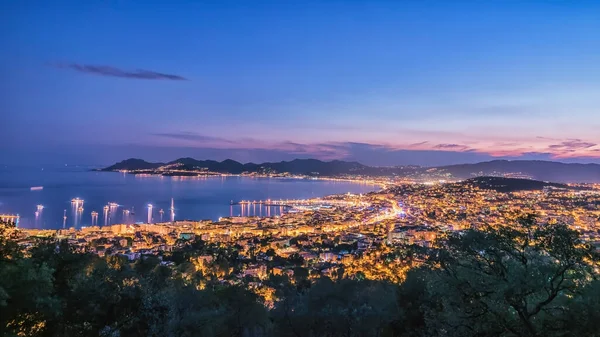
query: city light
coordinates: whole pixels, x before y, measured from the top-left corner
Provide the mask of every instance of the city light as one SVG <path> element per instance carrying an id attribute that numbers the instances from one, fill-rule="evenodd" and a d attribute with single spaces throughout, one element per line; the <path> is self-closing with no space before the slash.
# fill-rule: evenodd
<path id="1" fill-rule="evenodd" d="M 147 206 L 148 210 L 148 214 L 147 223 L 152 223 L 152 214 L 153 208 L 152 204 L 148 204 Z"/>

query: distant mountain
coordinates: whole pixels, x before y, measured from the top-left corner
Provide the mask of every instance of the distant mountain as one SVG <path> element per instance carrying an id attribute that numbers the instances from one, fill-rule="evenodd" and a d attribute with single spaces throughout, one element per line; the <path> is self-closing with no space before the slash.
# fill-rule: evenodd
<path id="1" fill-rule="evenodd" d="M 187 158 L 181 158 L 167 163 L 167 165 L 175 165 L 180 164 L 179 169 L 186 169 L 190 170 L 205 169 L 209 171 L 214 172 L 237 174 L 244 172 L 244 164 L 238 162 L 230 159 L 220 162 L 212 160 L 197 160 L 189 157 Z"/>
<path id="2" fill-rule="evenodd" d="M 499 177 L 476 177 L 463 181 L 459 184 L 474 186 L 483 189 L 494 190 L 500 192 L 510 192 L 523 191 L 542 190 L 548 187 L 562 189 L 571 189 L 573 188 L 565 184 L 553 183 L 528 179 L 507 178 Z"/>
<path id="3" fill-rule="evenodd" d="M 166 163 L 152 163 L 139 159 L 132 159 L 125 160 L 103 169 L 101 171 L 136 170 L 154 170 L 164 167 L 177 167 L 178 170 L 206 170 L 212 172 L 238 174 L 245 172 L 278 173 L 284 173 L 314 175 L 334 175 L 359 173 L 363 173 L 371 168 L 356 162 L 348 162 L 335 160 L 328 162 L 312 159 L 297 159 L 290 161 L 257 164 L 251 163 L 244 164 L 230 159 L 220 162 L 212 160 L 198 160 L 191 158 L 182 158 Z"/>
<path id="4" fill-rule="evenodd" d="M 250 163 L 244 164 L 230 159 L 222 161 L 206 160 L 198 160 L 188 157 L 179 159 L 166 163 L 152 163 L 139 159 L 128 159 L 101 170 L 104 171 L 133 170 L 144 170 L 149 171 L 175 167 L 181 171 L 193 171 L 204 170 L 212 172 L 236 174 L 245 173 L 289 173 L 293 174 L 331 176 L 354 174 L 359 175 L 386 176 L 397 176 L 418 179 L 465 179 L 484 176 L 492 176 L 535 179 L 535 180 L 567 183 L 572 182 L 593 182 L 600 183 L 600 164 L 568 164 L 556 162 L 515 160 L 516 161 L 497 160 L 472 164 L 466 164 L 432 167 L 405 166 L 401 167 L 371 167 L 359 163 L 336 160 L 332 161 L 324 161 L 313 159 L 296 159 L 291 161 L 273 162 L 268 162 L 260 164 Z"/>
<path id="5" fill-rule="evenodd" d="M 482 162 L 474 164 L 465 164 L 436 167 L 437 170 L 448 173 L 455 178 L 464 179 L 477 176 L 495 176 L 499 174 L 513 174 L 517 176 L 527 176 L 537 180 L 557 182 L 600 182 L 600 165 L 596 164 L 587 164 L 565 163 L 546 161 L 512 160 L 493 160 L 495 161 Z"/>
<path id="6" fill-rule="evenodd" d="M 153 163 L 147 162 L 141 159 L 131 158 L 117 163 L 111 166 L 102 169 L 102 171 L 108 171 L 131 170 L 149 170 L 156 169 L 164 165 L 163 163 Z"/>
<path id="7" fill-rule="evenodd" d="M 329 176 L 332 175 L 359 173 L 365 171 L 368 167 L 356 162 L 348 162 L 336 160 L 327 162 L 313 159 L 297 159 L 290 161 L 284 161 L 277 163 L 265 163 L 258 165 L 259 167 L 279 172 L 287 172 L 295 174 L 313 174 Z"/>
<path id="8" fill-rule="evenodd" d="M 298 174 L 335 175 L 340 174 L 345 174 L 366 168 L 365 166 L 355 162 L 334 161 L 328 162 L 312 159 L 297 159 L 290 161 L 285 161 L 274 163 L 265 163 L 259 164 L 249 163 L 245 164 L 229 159 L 221 162 L 209 160 L 202 161 L 189 158 L 181 158 L 167 164 L 180 164 L 187 169 L 196 169 L 203 168 L 213 172 L 237 174 L 245 172 L 272 172 Z"/>

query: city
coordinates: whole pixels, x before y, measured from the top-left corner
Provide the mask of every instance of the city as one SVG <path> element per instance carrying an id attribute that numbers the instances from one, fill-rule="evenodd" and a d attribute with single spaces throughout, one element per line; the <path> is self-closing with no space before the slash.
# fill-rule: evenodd
<path id="1" fill-rule="evenodd" d="M 362 194 L 342 194 L 313 199 L 291 200 L 239 201 L 238 206 L 249 209 L 258 206 L 281 209 L 278 215 L 250 216 L 228 216 L 215 221 L 174 220 L 174 206 L 170 209 L 172 221 L 153 223 L 152 205 L 148 206 L 148 222 L 60 229 L 25 229 L 8 226 L 2 231 L 3 240 L 17 243 L 24 255 L 33 254 L 43 242 L 66 244 L 74 254 L 91 254 L 103 259 L 115 258 L 136 265 L 151 258 L 160 266 L 180 275 L 185 284 L 199 290 L 216 287 L 242 287 L 253 293 L 264 308 L 276 312 L 287 298 L 282 292 L 283 283 L 300 289 L 322 283 L 324 279 L 383 282 L 387 284 L 403 284 L 410 273 L 431 263 L 431 252 L 444 248 L 442 244 L 460 232 L 499 230 L 534 215 L 536 223 L 552 226 L 564 225 L 578 235 L 581 241 L 590 247 L 591 252 L 600 253 L 600 184 L 573 184 L 554 187 L 540 181 L 537 189 L 529 189 L 535 181 L 513 178 L 481 177 L 458 182 L 441 182 L 388 184 L 379 191 Z M 596 274 L 600 270 L 600 260 L 594 259 L 588 262 Z M 105 212 L 119 212 L 117 203 L 112 203 Z M 72 199 L 76 209 L 83 206 L 84 200 Z M 9 225 L 12 218 L 4 219 Z"/>
<path id="2" fill-rule="evenodd" d="M 361 195 L 345 194 L 305 200 L 240 201 L 242 216 L 223 217 L 216 221 L 174 221 L 174 208 L 170 209 L 172 221 L 152 223 L 152 204 L 148 209 L 147 223 L 121 224 L 55 230 L 39 229 L 17 229 L 20 244 L 26 247 L 38 238 L 46 237 L 64 240 L 81 252 L 90 252 L 100 256 L 119 255 L 134 260 L 147 255 L 161 256 L 166 264 L 173 249 L 197 240 L 205 242 L 238 247 L 239 259 L 246 262 L 234 277 L 239 280 L 248 275 L 264 279 L 271 273 L 281 273 L 284 266 L 273 266 L 273 257 L 289 258 L 292 254 L 300 256 L 312 274 L 330 276 L 337 265 L 344 265 L 348 276 L 355 277 L 357 273 L 367 273 L 367 278 L 385 280 L 387 275 L 401 279 L 403 275 L 384 269 L 380 274 L 372 274 L 372 267 L 379 262 L 374 257 L 395 247 L 409 245 L 432 247 L 438 237 L 443 237 L 450 232 L 485 226 L 499 227 L 515 221 L 521 214 L 535 214 L 540 222 L 552 224 L 562 223 L 579 232 L 585 241 L 600 250 L 600 184 L 575 185 L 564 188 L 545 187 L 540 190 L 504 192 L 482 188 L 476 179 L 462 182 L 426 184 L 417 183 L 388 186 L 380 191 Z M 257 205 L 278 209 L 278 216 L 244 216 L 244 208 L 250 208 Z M 117 212 L 118 204 L 113 204 L 111 212 Z M 78 205 L 83 200 L 74 200 Z M 289 274 L 294 270 L 283 270 Z"/>
<path id="3" fill-rule="evenodd" d="M 0 172 L 0 337 L 600 337 L 600 5 L 600 1 L 392 1 L 386 0 L 320 1 L 49 1 L 0 1 Z"/>

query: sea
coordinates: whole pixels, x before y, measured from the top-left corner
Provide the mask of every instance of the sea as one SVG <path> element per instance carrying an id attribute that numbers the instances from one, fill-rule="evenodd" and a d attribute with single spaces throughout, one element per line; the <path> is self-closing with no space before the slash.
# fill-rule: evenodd
<path id="1" fill-rule="evenodd" d="M 276 216 L 286 212 L 284 208 L 256 204 L 243 206 L 235 203 L 245 200 L 305 199 L 343 193 L 366 193 L 380 189 L 377 185 L 341 181 L 281 178 L 260 178 L 235 176 L 197 177 L 171 177 L 152 175 L 141 176 L 115 172 L 92 171 L 89 167 L 67 166 L 63 167 L 0 167 L 0 214 L 19 215 L 18 227 L 24 228 L 55 229 L 97 225 L 102 226 L 116 223 L 161 222 L 176 220 L 217 220 L 221 217 L 234 216 Z"/>

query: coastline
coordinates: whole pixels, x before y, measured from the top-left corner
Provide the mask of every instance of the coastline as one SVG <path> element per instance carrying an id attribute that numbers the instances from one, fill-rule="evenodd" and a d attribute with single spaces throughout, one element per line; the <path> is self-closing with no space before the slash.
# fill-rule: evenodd
<path id="1" fill-rule="evenodd" d="M 134 221 L 130 216 L 129 223 L 146 222 L 146 206 L 151 203 L 154 207 L 153 222 L 160 222 L 158 212 L 164 208 L 165 221 L 168 217 L 170 198 L 175 197 L 177 220 L 190 219 L 210 219 L 214 221 L 228 215 L 239 216 L 241 211 L 236 204 L 231 212 L 230 205 L 245 200 L 255 200 L 273 198 L 273 200 L 325 198 L 348 193 L 363 194 L 380 191 L 386 185 L 377 180 L 333 177 L 315 177 L 270 175 L 220 174 L 185 176 L 171 176 L 176 190 L 171 191 L 164 183 L 171 180 L 160 174 L 140 174 L 128 173 L 127 184 L 123 179 L 125 175 L 88 175 L 83 172 L 108 172 L 97 170 L 83 170 L 76 180 L 70 180 L 69 175 L 61 175 L 61 184 L 53 180 L 52 187 L 33 192 L 28 189 L 19 190 L 20 197 L 7 201 L 2 213 L 20 215 L 20 229 L 48 229 L 53 230 L 73 227 L 90 226 L 90 212 L 97 212 L 95 224 L 104 225 L 104 214 L 102 210 L 106 204 L 114 202 L 120 204 L 118 209 L 110 217 L 107 224 L 126 223 L 123 212 L 134 208 L 137 214 Z M 86 200 L 82 212 L 76 214 L 67 202 L 76 197 Z M 227 191 L 222 191 L 220 179 L 207 178 L 228 178 L 229 182 L 224 187 Z M 44 207 L 39 217 L 33 215 L 37 204 Z M 108 187 L 101 195 L 96 194 L 100 185 Z M 346 183 L 341 185 L 323 185 L 328 181 Z M 63 215 L 67 216 L 66 228 L 64 226 Z M 255 216 L 259 216 L 259 208 L 257 204 Z M 317 183 L 303 185 L 301 181 Z M 148 176 L 147 180 L 134 178 Z M 262 215 L 268 215 L 263 206 Z M 288 185 L 285 181 L 298 182 Z M 149 192 L 148 187 L 158 192 Z M 189 183 L 180 184 L 189 179 Z M 247 216 L 248 208 L 244 212 Z"/>
<path id="2" fill-rule="evenodd" d="M 154 171 L 150 172 L 142 172 L 126 170 L 114 170 L 94 169 L 95 172 L 102 172 L 123 173 L 136 176 L 159 176 L 166 177 L 189 178 L 232 177 L 257 178 L 305 180 L 335 181 L 362 184 L 366 184 L 379 186 L 381 189 L 385 189 L 388 183 L 382 181 L 385 180 L 389 180 L 389 177 L 367 177 L 353 178 L 333 176 L 320 176 L 298 175 L 293 175 L 288 173 L 274 174 L 258 174 L 254 173 L 248 174 L 237 174 L 213 172 L 207 172 L 203 173 L 197 172 L 158 172 Z"/>

